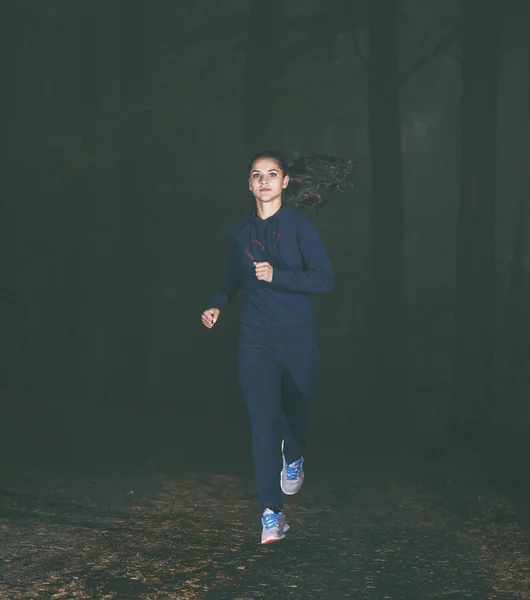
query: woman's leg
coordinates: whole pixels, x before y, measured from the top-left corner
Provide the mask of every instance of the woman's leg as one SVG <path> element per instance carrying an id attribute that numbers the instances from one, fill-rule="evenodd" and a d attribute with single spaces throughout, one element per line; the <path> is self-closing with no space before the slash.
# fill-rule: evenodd
<path id="1" fill-rule="evenodd" d="M 282 420 L 284 439 L 284 455 L 287 463 L 291 464 L 302 456 L 307 442 L 311 404 L 315 393 L 319 367 L 319 353 L 316 339 L 309 340 L 304 339 L 298 343 L 283 344 L 282 349 L 283 375 L 282 380 Z"/>
<path id="2" fill-rule="evenodd" d="M 283 506 L 280 485 L 281 456 L 280 449 L 281 409 L 280 403 L 281 385 L 281 368 L 277 358 L 274 346 L 257 342 L 242 341 L 239 348 L 238 367 L 240 384 L 244 395 L 251 423 L 252 450 L 258 496 L 263 511 L 266 507 L 279 511 Z"/>

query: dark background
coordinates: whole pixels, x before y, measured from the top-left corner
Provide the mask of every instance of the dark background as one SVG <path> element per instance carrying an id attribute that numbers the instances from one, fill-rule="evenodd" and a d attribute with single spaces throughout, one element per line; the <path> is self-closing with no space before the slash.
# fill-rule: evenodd
<path id="1" fill-rule="evenodd" d="M 335 268 L 336 290 L 315 298 L 320 325 L 323 368 L 313 428 L 350 437 L 365 434 L 476 444 L 508 450 L 526 449 L 530 412 L 529 268 L 530 8 L 524 0 L 291 1 L 195 0 L 1 0 L 2 79 L 2 305 L 2 438 L 11 454 L 37 455 L 52 449 L 72 457 L 78 447 L 147 445 L 191 432 L 202 441 L 208 428 L 221 430 L 246 423 L 245 407 L 236 381 L 236 351 L 241 297 L 224 314 L 213 332 L 201 326 L 200 316 L 224 274 L 231 225 L 252 206 L 247 184 L 249 156 L 268 146 L 290 156 L 327 152 L 358 161 L 353 191 L 331 197 L 318 222 Z"/>

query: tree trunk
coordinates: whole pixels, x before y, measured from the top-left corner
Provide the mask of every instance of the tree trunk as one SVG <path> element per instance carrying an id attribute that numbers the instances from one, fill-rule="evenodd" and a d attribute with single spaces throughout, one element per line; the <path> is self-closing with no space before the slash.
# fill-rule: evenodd
<path id="1" fill-rule="evenodd" d="M 517 209 L 517 216 L 513 257 L 510 270 L 509 305 L 510 311 L 511 346 L 510 353 L 510 366 L 511 376 L 510 403 L 513 414 L 508 415 L 508 425 L 521 422 L 523 405 L 522 388 L 525 373 L 524 368 L 525 320 L 526 307 L 525 294 L 525 245 L 526 217 L 528 197 L 528 190 L 530 165 L 527 165 L 522 178 L 522 182 Z"/>
<path id="2" fill-rule="evenodd" d="M 274 15 L 274 21 L 281 24 L 284 13 L 284 3 L 280 0 L 271 0 L 265 7 L 260 0 L 252 0 L 250 8 L 246 63 L 245 86 L 244 129 L 244 154 L 247 159 L 267 146 L 271 115 L 275 99 L 278 95 L 281 88 L 280 83 L 282 71 L 281 50 L 281 35 L 275 38 L 271 32 L 270 15 Z"/>
<path id="3" fill-rule="evenodd" d="M 0 127 L 2 143 L 0 150 L 3 169 L 1 203 L 3 217 L 0 221 L 0 251 L 3 258 L 3 288 L 9 293 L 2 293 L 0 299 L 1 357 L 3 368 L 3 390 L 17 389 L 24 380 L 20 363 L 25 363 L 24 344 L 25 333 L 21 308 L 24 304 L 23 289 L 23 270 L 19 269 L 24 245 L 17 243 L 21 236 L 17 230 L 20 226 L 26 197 L 21 185 L 24 180 L 20 175 L 15 155 L 17 127 L 21 117 L 22 66 L 25 49 L 30 43 L 27 36 L 16 34 L 22 29 L 14 7 L 5 3 L 0 7 L 0 66 L 5 84 L 0 97 Z"/>
<path id="4" fill-rule="evenodd" d="M 94 152 L 94 145 L 99 144 L 96 158 L 88 156 L 88 165 L 80 175 L 78 197 L 84 221 L 82 232 L 85 281 L 84 306 L 84 316 L 83 395 L 92 407 L 109 403 L 109 386 L 115 367 L 115 356 L 121 353 L 116 347 L 116 327 L 115 308 L 110 300 L 116 301 L 116 275 L 115 254 L 112 250 L 118 230 L 117 197 L 109 192 L 110 169 L 104 164 L 106 147 L 94 140 L 96 128 L 101 127 L 101 115 L 108 107 L 104 104 L 109 101 L 103 92 L 109 70 L 116 67 L 116 55 L 109 49 L 107 28 L 111 27 L 114 33 L 117 21 L 117 9 L 106 6 L 105 0 L 91 0 L 82 4 L 83 16 L 80 25 L 79 39 L 80 51 L 78 118 L 88 155 Z"/>
<path id="5" fill-rule="evenodd" d="M 510 356 L 510 375 L 511 386 L 509 391 L 512 410 L 507 424 L 512 432 L 514 425 L 524 423 L 524 397 L 525 363 L 525 349 L 526 311 L 528 304 L 526 297 L 526 272 L 525 265 L 528 200 L 530 185 L 530 68 L 530 36 L 527 32 L 528 51 L 527 56 L 526 109 L 520 123 L 525 132 L 525 152 L 526 164 L 521 177 L 519 195 L 516 216 L 514 249 L 510 272 L 509 297 L 511 341 Z M 530 31 L 530 15 L 526 15 L 524 22 L 526 32 Z"/>
<path id="6" fill-rule="evenodd" d="M 39 321 L 39 331 L 31 336 L 36 353 L 42 388 L 39 393 L 49 393 L 55 402 L 71 402 L 79 393 L 83 329 L 83 320 L 79 315 L 84 276 L 83 270 L 79 268 L 81 251 L 78 234 L 79 211 L 73 178 L 64 179 L 59 176 L 64 161 L 53 152 L 54 138 L 70 138 L 76 126 L 78 94 L 79 45 L 75 27 L 81 19 L 81 10 L 76 4 L 62 1 L 46 5 L 46 15 L 43 25 L 48 32 L 45 54 L 47 59 L 44 65 L 48 88 L 44 97 L 47 151 L 39 156 L 39 171 L 37 192 L 45 209 L 32 207 L 32 220 L 36 225 L 30 242 L 34 249 L 30 269 L 36 280 L 42 277 L 38 303 L 30 301 Z M 46 252 L 38 252 L 39 244 L 45 244 Z"/>
<path id="7" fill-rule="evenodd" d="M 144 11 L 145 3 L 141 0 L 120 0 L 120 84 L 121 114 L 123 125 L 120 152 L 120 243 L 117 275 L 120 281 L 120 322 L 119 340 L 120 350 L 118 359 L 117 382 L 118 393 L 122 403 L 141 405 L 148 399 L 148 321 L 149 317 L 148 286 L 147 204 L 146 199 L 144 157 L 144 126 L 141 112 L 144 98 Z"/>
<path id="8" fill-rule="evenodd" d="M 487 439 L 490 429 L 495 391 L 494 362 L 495 286 L 495 210 L 497 101 L 497 25 L 495 11 L 495 0 L 464 0 L 463 5 L 463 39 L 461 176 L 460 199 L 457 230 L 457 245 L 454 370 L 451 421 L 453 432 L 462 439 L 474 442 Z"/>
<path id="9" fill-rule="evenodd" d="M 369 133 L 372 163 L 373 199 L 371 237 L 371 270 L 370 329 L 372 394 L 370 400 L 382 425 L 394 426 L 397 418 L 402 424 L 406 413 L 406 371 L 402 313 L 403 279 L 402 259 L 403 251 L 403 185 L 400 131 L 398 69 L 398 3 L 384 0 L 372 0 L 369 5 L 370 41 L 369 76 Z"/>

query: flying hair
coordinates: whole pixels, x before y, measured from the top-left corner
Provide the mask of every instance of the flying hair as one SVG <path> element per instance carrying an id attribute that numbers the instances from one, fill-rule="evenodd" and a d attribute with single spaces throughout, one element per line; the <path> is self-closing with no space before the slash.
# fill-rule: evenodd
<path id="1" fill-rule="evenodd" d="M 319 154 L 303 156 L 291 161 L 287 159 L 274 150 L 265 150 L 252 157 L 249 167 L 249 171 L 255 161 L 261 158 L 269 158 L 275 160 L 284 174 L 290 177 L 289 184 L 283 193 L 284 201 L 289 204 L 306 210 L 311 214 L 316 215 L 321 207 L 327 204 L 327 192 L 343 192 L 354 186 L 351 180 L 356 165 L 353 161 L 344 159 L 328 154 Z"/>

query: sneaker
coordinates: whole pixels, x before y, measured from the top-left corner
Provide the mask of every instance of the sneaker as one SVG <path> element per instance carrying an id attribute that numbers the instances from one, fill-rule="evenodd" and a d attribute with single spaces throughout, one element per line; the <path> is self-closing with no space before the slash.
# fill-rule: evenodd
<path id="1" fill-rule="evenodd" d="M 282 440 L 282 450 L 283 468 L 281 472 L 280 482 L 283 493 L 287 495 L 292 495 L 298 492 L 300 489 L 304 480 L 303 457 L 302 457 L 293 463 L 287 465 L 283 451 L 284 442 Z"/>
<path id="2" fill-rule="evenodd" d="M 289 526 L 286 522 L 285 516 L 283 512 L 276 513 L 270 509 L 267 508 L 264 512 L 261 520 L 263 526 L 261 538 L 261 544 L 267 544 L 279 541 L 285 538 L 285 532 L 289 530 Z"/>

